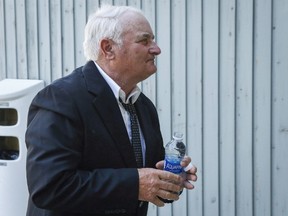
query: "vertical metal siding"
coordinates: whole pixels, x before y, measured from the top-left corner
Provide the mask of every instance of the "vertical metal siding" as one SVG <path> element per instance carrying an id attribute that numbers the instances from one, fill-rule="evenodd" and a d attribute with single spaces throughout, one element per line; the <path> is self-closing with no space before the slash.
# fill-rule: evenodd
<path id="1" fill-rule="evenodd" d="M 202 113 L 203 119 L 203 138 L 202 142 L 203 154 L 203 205 L 205 206 L 203 210 L 203 215 L 207 216 L 214 215 L 219 215 L 219 142 L 218 138 L 219 130 L 218 124 L 219 102 L 218 100 L 219 96 L 219 69 L 218 65 L 219 43 L 219 1 L 203 1 L 203 64 L 202 68 L 203 78 L 203 93 L 202 97 L 203 103 Z"/>
<path id="2" fill-rule="evenodd" d="M 271 68 L 272 64 L 271 60 L 272 56 L 272 31 L 271 33 L 272 25 L 272 0 L 265 1 L 257 0 L 255 1 L 254 18 L 254 72 L 254 87 L 253 91 L 254 96 L 253 101 L 253 143 L 254 147 L 253 152 L 253 161 L 254 177 L 253 181 L 254 209 L 253 216 L 267 216 L 271 215 L 272 206 L 271 205 L 271 181 L 272 177 L 271 166 L 271 100 Z M 266 191 L 262 189 L 266 187 Z"/>
<path id="3" fill-rule="evenodd" d="M 236 109 L 235 100 L 235 84 L 236 70 L 235 66 L 236 56 L 235 54 L 236 50 L 236 44 L 235 40 L 236 36 L 236 27 L 235 23 L 236 17 L 236 1 L 226 0 L 220 2 L 220 13 L 219 56 L 219 102 L 220 106 L 219 115 L 219 188 L 220 216 L 226 216 L 235 215 L 236 206 L 235 197 L 236 192 L 235 183 L 236 180 L 235 175 L 235 156 L 236 152 L 235 147 L 235 107 Z"/>
<path id="4" fill-rule="evenodd" d="M 236 208 L 236 215 L 253 216 L 253 190 L 252 186 L 253 180 L 253 155 L 252 134 L 253 118 L 252 120 L 253 86 L 253 32 L 254 28 L 253 23 L 253 1 L 247 0 L 237 1 L 236 10 L 237 8 L 236 31 L 237 31 L 236 44 L 236 102 L 236 162 L 236 204 L 244 207 L 240 208 Z"/>
<path id="5" fill-rule="evenodd" d="M 287 176 L 288 164 L 287 160 L 288 146 L 288 87 L 287 83 L 288 79 L 288 30 L 286 21 L 288 20 L 288 4 L 287 0 L 273 0 L 273 16 L 272 53 L 272 101 L 271 99 L 272 107 L 272 144 L 271 148 L 272 154 L 272 179 L 271 177 L 272 185 L 272 215 L 288 215 L 288 197 Z"/>
<path id="6" fill-rule="evenodd" d="M 6 77 L 7 76 L 6 69 L 6 50 L 5 35 L 5 14 L 4 1 L 0 1 L 0 79 L 2 79 Z"/>
<path id="7" fill-rule="evenodd" d="M 194 191 L 185 191 L 178 202 L 160 209 L 150 204 L 148 216 L 176 216 L 180 215 L 197 216 L 288 216 L 288 189 L 287 185 L 288 173 L 288 84 L 288 30 L 286 22 L 288 18 L 288 0 L 168 0 L 0 0 L 0 80 L 7 78 L 17 78 L 42 79 L 48 84 L 57 79 L 68 74 L 75 68 L 85 63 L 82 47 L 85 24 L 89 16 L 100 4 L 130 5 L 142 9 L 148 18 L 155 33 L 156 40 L 162 50 L 162 54 L 157 58 L 158 72 L 140 84 L 141 89 L 155 104 L 158 110 L 164 141 L 168 142 L 174 129 L 184 131 L 189 154 L 198 168 L 199 179 Z"/>
<path id="8" fill-rule="evenodd" d="M 51 81 L 59 78 L 62 77 L 62 69 L 63 65 L 62 58 L 62 32 L 61 27 L 62 29 L 61 22 L 61 1 L 59 0 L 50 0 L 50 6 L 49 4 L 50 12 L 50 41 L 51 39 L 50 47 L 50 51 L 48 49 L 47 52 L 50 52 L 51 57 L 51 63 L 50 61 L 51 68 L 51 72 L 50 77 L 51 75 Z M 47 82 L 50 83 L 50 81 Z"/>
<path id="9" fill-rule="evenodd" d="M 203 80 L 203 36 L 202 32 L 203 24 L 203 0 L 196 0 L 194 1 L 187 1 L 186 15 L 187 19 L 187 54 L 186 58 L 187 70 L 187 117 L 186 122 L 187 126 L 186 131 L 186 140 L 188 153 L 192 158 L 195 164 L 197 164 L 198 170 L 198 181 L 196 185 L 196 189 L 192 193 L 188 192 L 187 204 L 188 214 L 186 215 L 196 215 L 200 216 L 204 215 L 204 211 L 205 207 L 203 203 L 203 194 L 204 186 L 203 169 L 204 169 L 203 162 L 204 154 L 202 142 L 203 144 L 203 90 L 202 86 Z"/>

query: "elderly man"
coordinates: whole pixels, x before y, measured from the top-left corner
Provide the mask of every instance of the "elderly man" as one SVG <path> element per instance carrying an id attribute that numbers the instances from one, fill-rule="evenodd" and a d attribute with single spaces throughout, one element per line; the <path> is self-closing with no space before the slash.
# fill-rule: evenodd
<path id="1" fill-rule="evenodd" d="M 184 179 L 178 175 L 162 170 L 163 166 L 164 151 L 157 113 L 154 104 L 138 89 L 137 84 L 156 72 L 155 58 L 161 51 L 154 40 L 154 36 L 150 25 L 140 10 L 131 7 L 121 6 L 104 6 L 97 11 L 89 19 L 85 29 L 84 51 L 88 61 L 84 66 L 76 69 L 69 75 L 54 82 L 42 90 L 33 100 L 30 108 L 26 136 L 27 152 L 27 177 L 30 196 L 28 205 L 27 216 L 41 216 L 108 215 L 143 216 L 147 215 L 148 201 L 158 206 L 164 206 L 163 199 L 175 200 L 179 199 L 179 193 L 183 188 L 194 189 L 191 181 L 196 181 L 196 168 L 194 167 L 187 171 L 187 177 Z M 182 162 L 183 167 L 187 166 L 191 161 L 190 157 L 185 157 Z"/>

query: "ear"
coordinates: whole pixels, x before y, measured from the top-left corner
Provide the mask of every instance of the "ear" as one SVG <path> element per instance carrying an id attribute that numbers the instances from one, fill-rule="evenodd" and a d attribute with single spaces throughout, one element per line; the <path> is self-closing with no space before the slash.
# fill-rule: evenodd
<path id="1" fill-rule="evenodd" d="M 102 39 L 100 42 L 100 48 L 102 52 L 104 57 L 108 59 L 113 59 L 114 57 L 113 42 L 112 40 L 106 39 Z"/>

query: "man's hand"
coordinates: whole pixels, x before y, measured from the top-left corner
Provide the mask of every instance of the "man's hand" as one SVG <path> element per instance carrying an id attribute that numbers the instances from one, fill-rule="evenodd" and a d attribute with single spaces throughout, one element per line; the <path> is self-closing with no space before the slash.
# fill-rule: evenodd
<path id="1" fill-rule="evenodd" d="M 191 165 L 191 158 L 187 156 L 185 156 L 181 162 L 181 166 L 184 168 L 189 168 L 187 171 L 186 169 L 185 171 L 185 175 L 181 175 L 183 179 L 182 178 L 183 187 L 190 190 L 195 188 L 194 187 L 194 186 L 190 181 L 196 182 L 197 180 L 197 167 Z M 164 161 L 160 161 L 156 164 L 156 168 L 162 170 L 164 167 Z M 189 167 L 192 167 L 190 168 Z"/>
<path id="2" fill-rule="evenodd" d="M 190 181 L 196 182 L 197 180 L 197 167 L 191 164 L 191 158 L 187 156 L 185 156 L 182 161 L 181 164 L 181 165 L 185 170 L 186 175 L 186 179 L 184 181 L 184 187 L 187 189 L 194 189 L 194 186 Z M 190 169 L 187 169 L 188 168 Z"/>
<path id="3" fill-rule="evenodd" d="M 182 186 L 183 180 L 181 176 L 166 171 L 149 168 L 138 169 L 139 177 L 139 200 L 146 201 L 150 202 L 160 207 L 164 206 L 164 202 L 159 199 L 158 196 L 164 199 L 175 200 L 179 200 L 179 193 L 183 188 Z"/>

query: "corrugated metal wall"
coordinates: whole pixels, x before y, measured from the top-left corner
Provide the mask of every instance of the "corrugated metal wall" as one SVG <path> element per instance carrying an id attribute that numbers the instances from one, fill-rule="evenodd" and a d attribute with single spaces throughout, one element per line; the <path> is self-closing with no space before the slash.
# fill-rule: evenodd
<path id="1" fill-rule="evenodd" d="M 141 84 L 142 89 L 155 103 L 158 109 L 165 143 L 169 140 L 173 130 L 180 130 L 184 132 L 189 154 L 197 165 L 199 178 L 195 190 L 184 193 L 179 201 L 164 208 L 157 208 L 151 204 L 148 216 L 188 215 L 193 216 L 288 216 L 288 210 L 288 40 L 288 0 L 130 0 L 112 0 L 108 1 L 82 0 L 0 0 L 0 80 L 7 78 L 15 78 L 42 79 L 48 84 L 52 81 L 69 73 L 76 67 L 85 63 L 82 50 L 83 30 L 88 16 L 100 3 L 108 3 L 120 5 L 132 5 L 143 9 L 155 31 L 156 39 L 163 52 L 157 60 L 158 73 Z"/>

